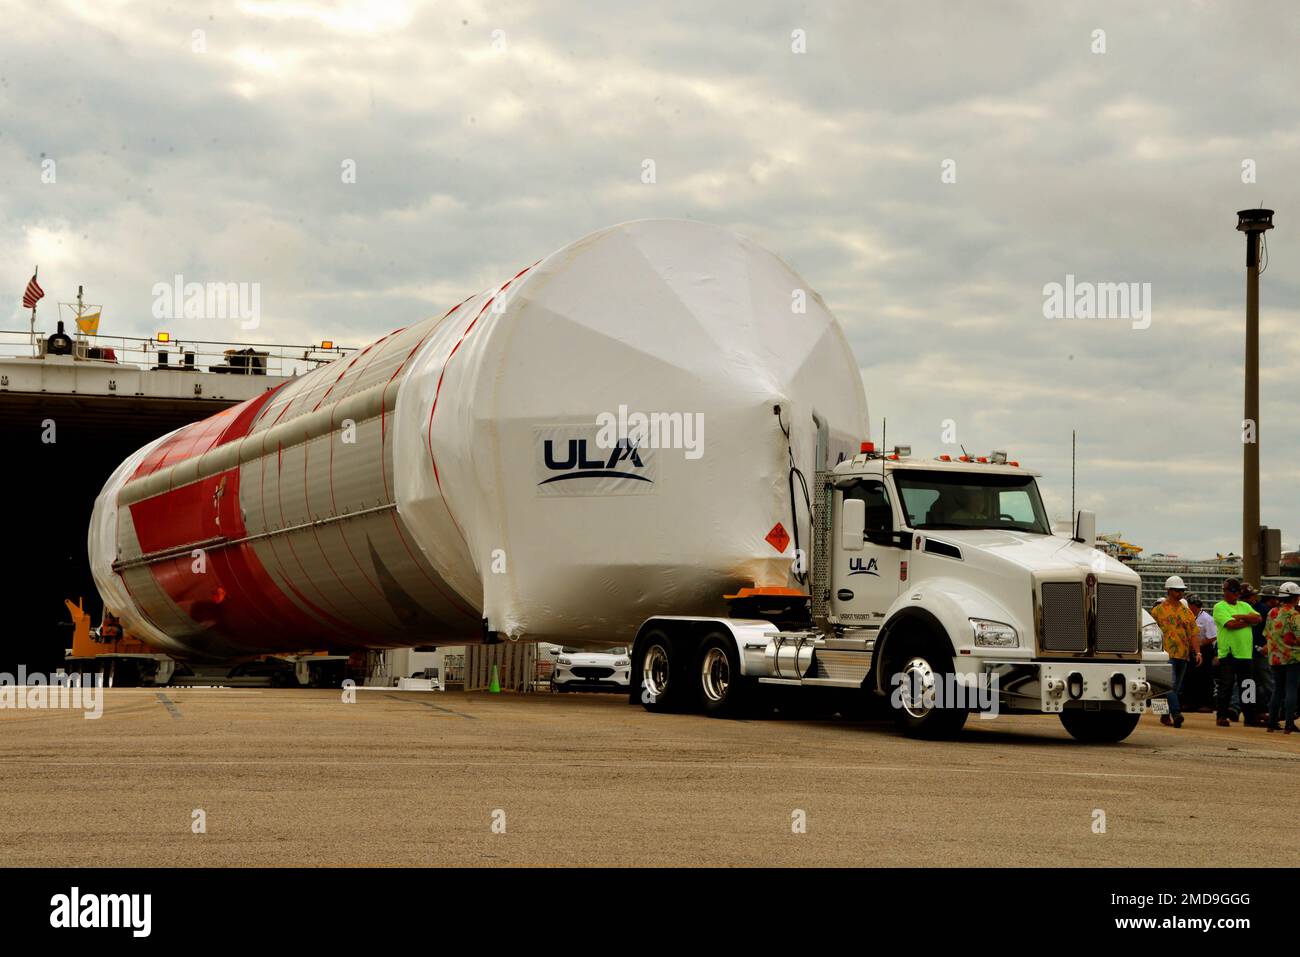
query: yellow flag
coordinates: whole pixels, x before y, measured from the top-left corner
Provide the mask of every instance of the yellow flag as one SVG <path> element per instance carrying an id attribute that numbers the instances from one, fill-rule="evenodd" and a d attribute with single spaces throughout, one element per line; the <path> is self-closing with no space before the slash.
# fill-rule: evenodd
<path id="1" fill-rule="evenodd" d="M 88 335 L 93 335 L 97 334 L 100 318 L 101 310 L 96 311 L 77 316 L 76 321 L 79 331 Z"/>

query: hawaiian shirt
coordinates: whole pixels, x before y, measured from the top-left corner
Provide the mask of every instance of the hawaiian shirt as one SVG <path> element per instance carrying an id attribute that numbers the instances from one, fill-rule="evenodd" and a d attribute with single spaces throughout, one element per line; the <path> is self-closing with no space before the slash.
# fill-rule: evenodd
<path id="1" fill-rule="evenodd" d="M 1286 665 L 1300 663 L 1300 610 L 1279 606 L 1270 613 L 1266 626 L 1267 647 L 1270 663 L 1274 665 Z"/>
<path id="2" fill-rule="evenodd" d="M 1187 659 L 1193 656 L 1199 644 L 1199 631 L 1195 617 L 1188 607 L 1180 603 L 1172 606 L 1163 601 L 1154 606 L 1151 611 L 1152 616 L 1160 626 L 1163 636 L 1165 650 L 1172 659 Z"/>

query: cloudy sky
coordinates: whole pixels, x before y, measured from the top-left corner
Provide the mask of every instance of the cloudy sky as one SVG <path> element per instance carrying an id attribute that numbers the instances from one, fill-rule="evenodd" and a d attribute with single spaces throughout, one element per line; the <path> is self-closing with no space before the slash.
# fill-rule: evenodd
<path id="1" fill-rule="evenodd" d="M 1016 2 L 676 3 L 154 2 L 0 2 L 0 255 L 13 295 L 4 328 L 27 327 L 18 299 L 35 263 L 51 302 L 72 297 L 79 282 L 105 309 L 103 331 L 136 336 L 155 332 L 153 285 L 181 273 L 187 280 L 260 283 L 262 326 L 254 333 L 194 319 L 166 323 L 176 337 L 360 344 L 447 306 L 590 231 L 624 220 L 662 216 L 707 220 L 747 234 L 783 257 L 821 293 L 846 327 L 862 370 L 874 425 L 926 455 L 941 452 L 945 419 L 971 451 L 1003 448 L 1042 473 L 1050 510 L 1064 516 L 1070 503 L 1070 430 L 1079 431 L 1078 504 L 1098 510 L 1100 526 L 1147 548 L 1199 557 L 1240 547 L 1244 245 L 1234 211 L 1263 204 L 1278 210 L 1262 292 L 1263 521 L 1300 540 L 1300 65 L 1300 14 L 1291 3 L 1076 3 Z M 1044 285 L 1076 281 L 1150 283 L 1152 320 L 1045 318 Z M 644 160 L 655 160 L 656 183 L 642 183 Z"/>

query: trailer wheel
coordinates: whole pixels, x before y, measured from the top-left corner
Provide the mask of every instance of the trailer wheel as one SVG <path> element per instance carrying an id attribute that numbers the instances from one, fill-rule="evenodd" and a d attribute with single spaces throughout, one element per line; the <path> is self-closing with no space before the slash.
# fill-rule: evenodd
<path id="1" fill-rule="evenodd" d="M 944 662 L 945 655 L 928 646 L 913 646 L 899 658 L 900 666 L 896 673 L 900 679 L 890 688 L 890 701 L 898 728 L 909 737 L 929 739 L 942 739 L 955 737 L 964 725 L 968 715 L 967 709 L 948 706 L 942 699 L 946 675 L 951 669 L 951 665 Z"/>
<path id="2" fill-rule="evenodd" d="M 1072 737 L 1079 741 L 1087 743 L 1117 743 L 1127 738 L 1137 726 L 1141 715 L 1118 710 L 1088 711 L 1078 708 L 1062 710 L 1059 716 L 1062 724 Z"/>
<path id="3" fill-rule="evenodd" d="M 741 673 L 741 664 L 735 640 L 728 634 L 714 631 L 705 637 L 696 656 L 696 684 L 701 708 L 707 716 L 723 718 L 750 717 L 755 709 L 756 682 Z"/>
<path id="4" fill-rule="evenodd" d="M 646 633 L 643 637 L 632 675 L 634 693 L 646 710 L 653 712 L 677 711 L 685 700 L 685 675 L 681 673 L 680 644 L 671 640 L 666 632 L 656 629 Z"/>

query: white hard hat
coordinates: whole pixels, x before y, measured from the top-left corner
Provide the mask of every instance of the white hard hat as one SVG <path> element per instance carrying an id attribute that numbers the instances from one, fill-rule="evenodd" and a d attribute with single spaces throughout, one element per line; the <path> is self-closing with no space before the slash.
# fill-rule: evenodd
<path id="1" fill-rule="evenodd" d="M 1167 578 L 1164 585 L 1166 591 L 1171 590 L 1181 590 L 1185 591 L 1186 587 L 1181 577 L 1175 575 Z"/>
<path id="2" fill-rule="evenodd" d="M 1279 594 L 1285 598 L 1289 598 L 1300 595 L 1300 586 L 1293 582 L 1289 581 L 1283 583 L 1278 589 Z"/>

